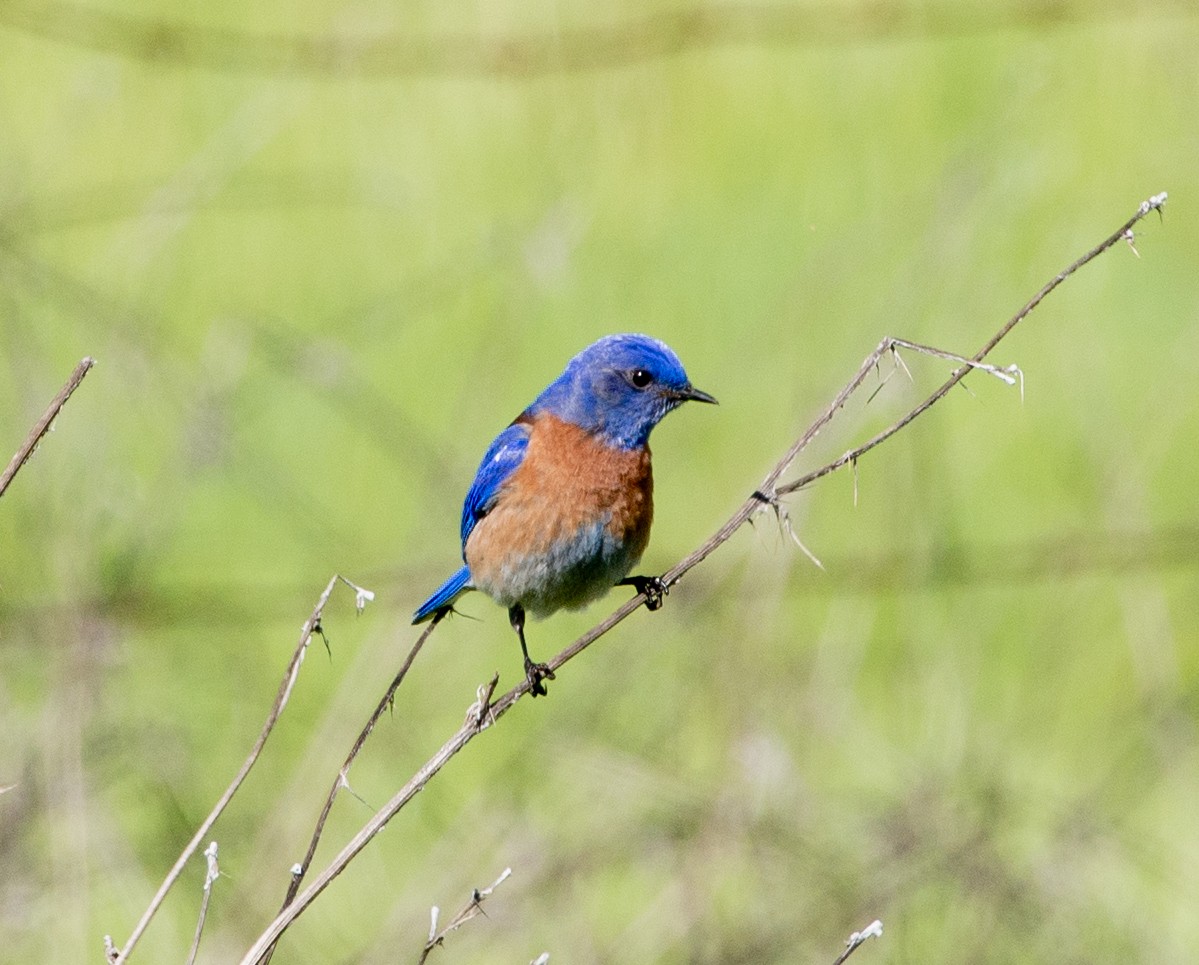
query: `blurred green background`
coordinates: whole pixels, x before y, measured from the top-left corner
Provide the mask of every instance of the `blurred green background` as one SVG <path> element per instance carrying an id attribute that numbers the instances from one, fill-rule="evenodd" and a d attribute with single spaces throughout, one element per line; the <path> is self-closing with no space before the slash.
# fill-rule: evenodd
<path id="1" fill-rule="evenodd" d="M 1186 962 L 1199 944 L 1199 382 L 1199 16 L 1190 3 L 835 3 L 788 6 L 378 3 L 40 4 L 0 5 L 0 434 L 6 459 L 82 355 L 99 362 L 0 506 L 0 787 L 0 930 L 6 959 L 29 962 L 98 961 L 105 932 L 122 944 L 176 855 L 234 773 L 259 730 L 303 620 L 335 570 L 379 594 L 361 618 L 341 590 L 325 615 L 331 653 L 316 645 L 261 763 L 216 829 L 222 862 L 199 960 L 235 961 L 274 914 L 337 765 L 414 638 L 409 613 L 457 563 L 460 501 L 485 445 L 580 348 L 605 332 L 641 330 L 668 340 L 720 408 L 686 407 L 656 431 L 657 523 L 643 569 L 661 572 L 715 530 L 885 334 L 970 353 L 1040 286 L 1160 190 L 1171 192 L 1164 218 L 1143 221 L 1134 253 L 1121 244 L 1055 293 L 993 357 L 1024 368 L 1026 395 L 981 377 L 861 463 L 858 483 L 839 473 L 789 502 L 797 533 L 826 566 L 818 571 L 765 515 L 689 576 L 658 614 L 636 613 L 453 762 L 287 933 L 278 962 L 415 962 L 434 903 L 451 912 L 510 865 L 514 875 L 432 961 L 523 963 L 548 950 L 553 962 L 831 962 L 849 933 L 881 917 L 887 933 L 854 956 L 864 962 Z M 504 688 L 519 679 L 519 653 L 500 608 L 474 596 L 433 637 L 352 775 L 317 858 L 324 862 L 460 723 L 477 685 L 499 669 Z M 912 358 L 871 403 L 855 401 L 801 463 L 807 469 L 865 439 L 940 383 L 948 364 Z M 134 961 L 183 961 L 198 912 L 204 862 L 196 858 L 148 932 Z M 624 599 L 531 626 L 533 653 L 548 657 Z"/>

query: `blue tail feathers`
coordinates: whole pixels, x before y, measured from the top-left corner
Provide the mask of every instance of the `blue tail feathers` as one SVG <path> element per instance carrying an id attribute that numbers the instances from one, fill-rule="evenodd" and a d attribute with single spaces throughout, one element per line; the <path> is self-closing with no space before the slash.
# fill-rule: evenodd
<path id="1" fill-rule="evenodd" d="M 413 624 L 419 623 L 431 617 L 439 610 L 452 604 L 457 597 L 464 591 L 470 588 L 470 573 L 468 567 L 464 566 L 448 579 L 417 609 L 412 620 Z"/>

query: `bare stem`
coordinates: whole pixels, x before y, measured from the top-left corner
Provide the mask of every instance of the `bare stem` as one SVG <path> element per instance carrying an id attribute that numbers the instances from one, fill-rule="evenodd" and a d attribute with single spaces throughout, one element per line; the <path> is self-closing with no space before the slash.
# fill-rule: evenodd
<path id="1" fill-rule="evenodd" d="M 50 429 L 56 416 L 96 362 L 90 357 L 85 357 L 78 364 L 69 379 L 54 398 L 39 420 L 33 427 L 22 445 L 14 455 L 0 478 L 0 497 L 4 494 L 16 474 L 28 460 L 44 436 Z"/>
<path id="2" fill-rule="evenodd" d="M 506 868 L 490 886 L 484 889 L 474 889 L 471 898 L 446 926 L 438 930 L 439 910 L 437 906 L 432 907 L 431 918 L 430 935 L 420 954 L 417 965 L 424 965 L 431 951 L 442 944 L 447 935 L 482 913 L 482 904 L 512 873 L 511 868 Z"/>
<path id="3" fill-rule="evenodd" d="M 344 787 L 348 787 L 348 774 L 350 769 L 384 712 L 392 705 L 395 694 L 425 642 L 447 613 L 439 610 L 425 629 L 419 636 L 396 675 L 358 736 L 338 772 L 320 812 L 306 853 L 302 861 L 295 866 L 281 910 L 285 910 L 295 898 L 314 857 L 326 823 L 338 793 Z M 262 960 L 269 961 L 273 952 L 273 947 Z"/>
<path id="4" fill-rule="evenodd" d="M 832 965 L 842 965 L 863 944 L 871 938 L 883 936 L 883 926 L 881 921 L 876 920 L 860 932 L 854 932 L 846 942 L 846 946 L 844 950 Z"/>
<path id="5" fill-rule="evenodd" d="M 885 353 L 899 347 L 921 350 L 925 347 L 895 339 L 885 338 L 836 397 L 786 452 L 753 493 L 707 541 L 660 577 L 668 587 L 721 546 L 756 512 L 765 507 L 778 507 L 780 496 L 797 490 L 847 464 L 855 464 L 858 458 L 896 433 L 930 408 L 974 368 L 983 369 L 995 374 L 1015 371 L 982 364 L 985 357 L 1021 321 L 1066 278 L 1121 240 L 1132 241 L 1132 228 L 1151 211 L 1160 210 L 1166 199 L 1165 192 L 1142 202 L 1136 214 L 1109 237 L 1058 274 L 992 336 L 970 359 L 933 349 L 931 353 L 963 362 L 946 383 L 881 434 L 824 466 L 780 487 L 779 480 L 865 379 Z M 242 959 L 242 965 L 258 965 L 291 923 L 301 914 L 410 800 L 460 751 L 479 734 L 493 726 L 529 689 L 529 681 L 523 680 L 493 703 L 490 699 L 496 682 L 480 687 L 480 698 L 468 711 L 465 722 L 395 795 L 370 819 L 321 873 L 272 921 Z M 555 672 L 645 603 L 646 595 L 640 594 L 626 602 L 550 660 L 547 665 Z M 873 934 L 873 926 L 857 936 L 863 940 Z M 858 946 L 852 945 L 842 957 L 841 962 Z"/>
<path id="6" fill-rule="evenodd" d="M 333 589 L 340 581 L 355 591 L 359 606 L 371 595 L 340 575 L 334 575 L 320 596 L 311 614 L 302 627 L 300 638 L 282 678 L 276 697 L 257 740 L 236 776 L 185 847 L 146 909 L 127 942 L 113 962 L 117 965 L 126 961 L 184 868 L 244 780 L 256 761 L 290 697 L 312 635 L 320 631 L 321 618 Z"/>
<path id="7" fill-rule="evenodd" d="M 213 884 L 219 876 L 218 853 L 217 841 L 213 841 L 204 851 L 204 855 L 207 861 L 207 868 L 203 892 L 203 896 L 192 945 L 185 965 L 194 965 L 205 923 Z"/>

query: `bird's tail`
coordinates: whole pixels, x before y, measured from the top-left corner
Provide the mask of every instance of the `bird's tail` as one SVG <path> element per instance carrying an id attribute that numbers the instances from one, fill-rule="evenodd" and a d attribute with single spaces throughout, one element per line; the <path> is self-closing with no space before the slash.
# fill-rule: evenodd
<path id="1" fill-rule="evenodd" d="M 470 575 L 468 567 L 463 566 L 439 587 L 415 612 L 412 622 L 416 624 L 430 618 L 439 610 L 452 604 L 461 593 L 469 589 Z"/>

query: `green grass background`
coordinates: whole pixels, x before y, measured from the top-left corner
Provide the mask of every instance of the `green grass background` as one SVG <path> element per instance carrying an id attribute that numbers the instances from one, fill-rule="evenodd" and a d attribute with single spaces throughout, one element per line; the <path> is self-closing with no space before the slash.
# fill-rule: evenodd
<path id="1" fill-rule="evenodd" d="M 340 590 L 325 617 L 332 653 L 314 648 L 262 761 L 215 831 L 222 857 L 200 961 L 234 962 L 274 914 L 338 762 L 414 638 L 409 613 L 456 564 L 458 508 L 483 447 L 582 346 L 609 331 L 642 330 L 667 339 L 720 408 L 686 407 L 656 431 L 657 523 L 643 568 L 660 572 L 714 531 L 885 334 L 970 353 L 1052 275 L 1119 225 L 1150 193 L 1171 192 L 1164 219 L 1142 222 L 1135 254 L 1121 244 L 1053 295 L 995 354 L 1025 371 L 1026 395 L 979 376 L 861 464 L 858 481 L 839 473 L 788 503 L 798 534 L 826 566 L 821 573 L 763 516 L 689 576 L 657 615 L 638 612 L 457 758 L 289 931 L 277 962 L 415 962 L 434 903 L 451 912 L 510 865 L 514 875 L 433 961 L 523 963 L 548 950 L 552 962 L 832 962 L 847 934 L 881 917 L 887 933 L 855 956 L 864 962 L 1188 962 L 1199 944 L 1199 382 L 1199 19 L 1187 4 L 833 4 L 778 7 L 663 6 L 704 15 L 705 30 L 635 57 L 636 38 L 675 29 L 634 3 L 390 4 L 325 0 L 310 4 L 0 6 L 0 441 L 12 452 L 78 358 L 99 362 L 0 507 L 0 787 L 0 957 L 27 962 L 99 961 L 104 933 L 121 942 L 253 742 L 303 620 L 335 570 L 379 594 L 361 618 Z M 477 596 L 435 634 L 354 771 L 327 831 L 319 867 L 456 727 L 483 679 L 518 680 L 519 656 L 502 610 Z M 802 463 L 814 467 L 895 418 L 944 378 L 946 363 L 917 358 L 870 403 L 853 402 Z M 196 859 L 149 930 L 135 961 L 183 961 L 197 915 L 204 868 Z M 624 597 L 531 626 L 534 654 L 554 653 Z M 294 55 L 295 36 L 350 50 L 329 60 Z"/>

